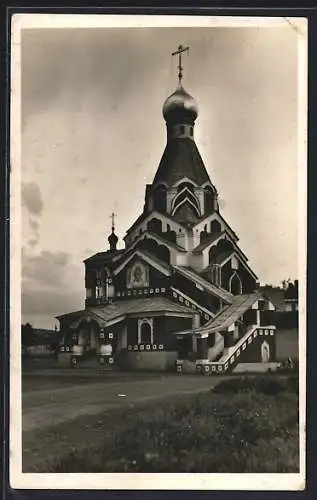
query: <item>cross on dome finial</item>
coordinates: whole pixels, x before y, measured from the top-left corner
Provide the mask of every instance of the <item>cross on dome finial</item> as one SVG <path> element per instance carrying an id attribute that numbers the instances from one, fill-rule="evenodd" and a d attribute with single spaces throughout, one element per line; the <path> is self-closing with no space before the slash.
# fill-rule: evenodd
<path id="1" fill-rule="evenodd" d="M 179 57 L 178 71 L 179 71 L 178 75 L 179 83 L 180 84 L 183 77 L 182 57 L 182 53 L 185 52 L 189 53 L 189 46 L 185 47 L 181 45 L 179 45 L 177 51 L 173 52 L 172 55 L 173 56 L 178 55 Z"/>

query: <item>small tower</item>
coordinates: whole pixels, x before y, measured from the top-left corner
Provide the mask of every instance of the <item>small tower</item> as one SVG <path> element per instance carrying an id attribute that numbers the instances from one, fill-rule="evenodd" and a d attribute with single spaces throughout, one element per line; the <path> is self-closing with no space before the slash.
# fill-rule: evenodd
<path id="1" fill-rule="evenodd" d="M 110 251 L 116 251 L 117 248 L 116 247 L 118 242 L 118 238 L 115 233 L 114 220 L 115 214 L 113 213 L 111 214 L 112 224 L 112 231 L 108 238 L 108 240 L 110 247 Z"/>
<path id="2" fill-rule="evenodd" d="M 210 179 L 194 139 L 194 132 L 195 122 L 198 116 L 198 106 L 196 101 L 184 88 L 182 84 L 183 75 L 182 54 L 189 51 L 189 47 L 179 46 L 177 51 L 173 52 L 171 56 L 178 56 L 179 60 L 178 67 L 178 82 L 176 90 L 165 100 L 162 111 L 166 126 L 167 132 L 166 146 L 152 184 L 147 187 L 145 209 L 149 212 L 153 209 L 161 213 L 167 214 L 188 229 L 200 220 L 218 210 L 218 194 Z"/>

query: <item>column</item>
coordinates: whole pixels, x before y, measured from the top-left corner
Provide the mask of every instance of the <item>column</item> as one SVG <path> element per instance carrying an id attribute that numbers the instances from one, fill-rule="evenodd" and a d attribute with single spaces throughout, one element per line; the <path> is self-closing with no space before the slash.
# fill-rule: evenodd
<path id="1" fill-rule="evenodd" d="M 195 313 L 193 317 L 193 320 L 192 327 L 194 330 L 200 327 L 200 315 L 197 313 Z"/>
<path id="2" fill-rule="evenodd" d="M 197 341 L 197 358 L 200 359 L 208 359 L 208 339 L 207 337 L 205 338 L 198 338 Z"/>

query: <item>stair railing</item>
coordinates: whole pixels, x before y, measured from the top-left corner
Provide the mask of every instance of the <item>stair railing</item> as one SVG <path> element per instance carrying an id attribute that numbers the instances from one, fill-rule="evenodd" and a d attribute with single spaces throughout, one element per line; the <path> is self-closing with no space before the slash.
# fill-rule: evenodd
<path id="1" fill-rule="evenodd" d="M 201 368 L 196 367 L 199 370 L 203 369 L 204 372 L 210 372 L 219 374 L 226 373 L 230 371 L 238 364 L 240 356 L 255 339 L 259 336 L 271 336 L 275 335 L 276 327 L 272 325 L 263 327 L 258 325 L 252 325 L 250 329 L 246 333 L 235 345 L 231 347 L 224 357 L 220 360 L 215 362 L 211 361 L 205 362 Z"/>

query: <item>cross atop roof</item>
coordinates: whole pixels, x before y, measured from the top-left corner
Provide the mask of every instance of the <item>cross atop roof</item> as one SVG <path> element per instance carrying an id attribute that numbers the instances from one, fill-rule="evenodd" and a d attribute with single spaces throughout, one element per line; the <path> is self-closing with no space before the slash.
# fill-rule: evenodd
<path id="1" fill-rule="evenodd" d="M 189 46 L 185 47 L 181 45 L 179 45 L 177 51 L 173 52 L 172 55 L 173 56 L 178 55 L 179 57 L 178 72 L 179 70 L 178 76 L 179 82 L 180 84 L 183 76 L 182 70 L 183 72 L 182 61 L 182 53 L 187 52 L 188 55 L 189 51 Z"/>
<path id="2" fill-rule="evenodd" d="M 113 211 L 110 217 L 112 221 L 112 229 L 114 232 L 115 224 L 115 218 L 117 215 L 117 213 L 116 215 Z"/>

